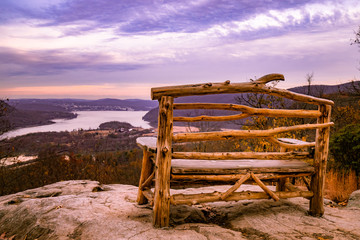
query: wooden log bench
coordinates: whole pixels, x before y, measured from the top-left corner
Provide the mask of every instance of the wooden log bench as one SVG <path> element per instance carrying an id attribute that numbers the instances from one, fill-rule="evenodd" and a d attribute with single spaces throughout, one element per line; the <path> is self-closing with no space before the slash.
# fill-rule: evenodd
<path id="1" fill-rule="evenodd" d="M 158 137 L 141 137 L 137 139 L 137 143 L 143 150 L 143 160 L 137 202 L 141 204 L 151 203 L 153 207 L 153 226 L 158 227 L 169 227 L 169 215 L 170 205 L 186 204 L 190 205 L 208 202 L 221 201 L 235 201 L 247 199 L 272 199 L 276 201 L 283 198 L 303 197 L 310 200 L 309 213 L 314 216 L 322 216 L 324 212 L 323 201 L 323 196 L 330 128 L 333 124 L 330 120 L 331 107 L 334 103 L 329 100 L 296 93 L 283 89 L 266 86 L 267 82 L 284 80 L 284 76 L 280 74 L 270 74 L 262 77 L 257 80 L 244 83 L 231 83 L 227 81 L 223 83 L 212 83 L 176 86 L 153 88 L 151 92 L 153 100 L 159 100 Z M 317 110 L 299 109 L 281 109 L 259 108 L 236 104 L 210 103 L 174 103 L 174 98 L 196 95 L 219 94 L 225 93 L 259 93 L 288 99 L 317 106 Z M 210 131 L 206 132 L 188 132 L 173 134 L 173 122 L 225 121 L 249 118 L 254 116 L 259 116 L 281 118 L 314 119 L 317 123 L 298 124 L 287 126 L 280 126 L 267 129 Z M 277 151 L 220 151 L 216 152 L 184 151 L 176 151 L 176 144 L 185 144 L 212 141 L 230 141 L 238 139 L 263 139 L 276 147 Z M 232 184 L 227 191 L 222 192 L 191 194 L 178 194 L 170 195 L 170 188 L 180 183 L 183 188 L 188 184 Z M 183 109 L 204 109 L 237 111 L 241 114 L 222 116 L 174 116 L 173 111 Z M 314 141 L 307 142 L 292 138 L 278 137 L 283 134 L 298 131 L 313 131 Z M 256 184 L 263 190 L 260 192 L 241 192 L 237 191 L 243 183 L 251 183 Z M 307 189 L 300 188 L 291 183 L 290 179 L 302 179 Z M 276 191 L 271 190 L 266 184 L 276 182 Z"/>

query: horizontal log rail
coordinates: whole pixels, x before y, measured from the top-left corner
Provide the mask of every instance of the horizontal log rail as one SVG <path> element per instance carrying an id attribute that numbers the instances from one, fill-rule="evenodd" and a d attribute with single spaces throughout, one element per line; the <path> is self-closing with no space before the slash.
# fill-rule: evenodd
<path id="1" fill-rule="evenodd" d="M 255 81 L 242 83 L 230 83 L 230 80 L 223 83 L 211 83 L 199 84 L 183 85 L 151 88 L 151 97 L 153 100 L 157 100 L 164 96 L 180 97 L 184 96 L 197 95 L 217 94 L 226 93 L 262 93 L 280 97 L 284 97 L 290 99 L 311 104 L 320 105 L 324 104 L 327 105 L 334 105 L 333 101 L 297 93 L 292 92 L 284 89 L 281 89 L 265 86 L 265 84 L 271 81 L 284 80 L 284 76 L 281 74 L 270 74 L 262 77 Z"/>
<path id="2" fill-rule="evenodd" d="M 178 181 L 182 180 L 189 181 L 210 181 L 227 182 L 236 181 L 241 178 L 245 174 L 239 174 L 217 175 L 195 175 L 197 174 L 189 175 L 181 175 L 171 174 L 171 180 Z M 282 174 L 272 174 L 274 173 L 268 174 L 258 174 L 256 175 L 259 179 L 264 181 L 267 180 L 277 180 L 282 178 L 297 177 L 304 177 L 313 175 L 314 174 L 310 172 L 308 173 L 304 173 Z"/>
<path id="3" fill-rule="evenodd" d="M 267 199 L 271 198 L 267 193 L 263 192 L 253 192 L 248 191 L 244 192 L 235 192 L 233 193 L 225 199 L 221 200 L 221 194 L 223 194 L 219 192 L 209 193 L 195 194 L 191 194 L 187 195 L 181 194 L 172 195 L 169 202 L 173 205 L 179 205 L 183 204 L 187 205 L 191 205 L 209 202 L 224 201 L 234 201 L 254 199 Z M 288 198 L 301 197 L 309 198 L 313 197 L 313 192 L 309 191 L 299 191 L 295 192 L 282 191 L 278 192 L 274 192 L 279 199 L 284 199 Z"/>
<path id="4" fill-rule="evenodd" d="M 175 117 L 174 116 L 173 121 L 182 122 L 190 122 L 209 121 L 227 121 L 238 120 L 246 118 L 250 116 L 252 116 L 248 114 L 236 114 L 238 115 L 220 116 L 206 116 L 188 117 Z"/>
<path id="5" fill-rule="evenodd" d="M 309 159 L 309 152 L 175 152 L 171 155 L 173 159 L 191 159 L 214 160 L 224 160 L 245 159 L 257 159 L 276 160 L 299 159 Z"/>
<path id="6" fill-rule="evenodd" d="M 271 129 L 263 130 L 240 130 L 224 131 L 208 132 L 186 133 L 178 133 L 173 136 L 173 142 L 187 142 L 202 141 L 221 140 L 225 140 L 239 138 L 262 138 L 260 137 L 267 138 L 272 137 L 277 134 L 293 131 L 313 129 L 319 129 L 329 127 L 335 123 L 329 122 L 331 123 L 314 124 L 310 124 L 298 125 L 286 127 L 280 127 Z"/>
<path id="7" fill-rule="evenodd" d="M 286 182 L 285 185 L 286 189 L 288 189 L 290 191 L 294 192 L 301 191 L 301 189 L 300 189 L 296 186 L 290 183 L 291 182 Z"/>
<path id="8" fill-rule="evenodd" d="M 254 108 L 242 105 L 232 104 L 203 103 L 179 103 L 174 105 L 174 109 L 178 110 L 191 109 L 202 109 L 221 110 L 240 111 L 243 113 L 241 114 L 225 116 L 209 116 L 183 117 L 174 117 L 174 121 L 190 122 L 205 121 L 225 121 L 242 119 L 250 116 L 254 116 L 259 115 L 271 117 L 288 117 L 311 118 L 316 118 L 320 117 L 321 113 L 317 110 L 300 110 L 278 109 L 272 109 Z"/>
<path id="9" fill-rule="evenodd" d="M 315 146 L 315 142 L 311 142 L 299 144 L 284 143 L 273 137 L 267 138 L 269 141 L 282 147 L 289 149 L 296 149 L 300 148 L 313 147 Z"/>

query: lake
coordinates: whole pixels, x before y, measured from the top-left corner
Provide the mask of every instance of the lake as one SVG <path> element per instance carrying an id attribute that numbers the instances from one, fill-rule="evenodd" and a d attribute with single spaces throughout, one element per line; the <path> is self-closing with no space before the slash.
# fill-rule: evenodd
<path id="1" fill-rule="evenodd" d="M 92 129 L 97 129 L 101 123 L 112 121 L 127 122 L 133 125 L 134 127 L 151 128 L 151 126 L 145 121 L 141 119 L 148 111 L 79 111 L 74 113 L 78 114 L 77 118 L 71 119 L 56 119 L 52 120 L 54 124 L 23 128 L 7 132 L 0 136 L 0 140 L 28 134 L 38 132 L 49 132 L 53 131 L 57 132 L 64 131 L 71 131 L 81 129 L 85 130 Z"/>

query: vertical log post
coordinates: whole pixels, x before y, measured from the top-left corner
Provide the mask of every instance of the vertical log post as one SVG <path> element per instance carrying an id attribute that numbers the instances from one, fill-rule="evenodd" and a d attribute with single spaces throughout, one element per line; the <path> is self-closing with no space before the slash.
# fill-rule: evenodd
<path id="1" fill-rule="evenodd" d="M 285 185 L 285 183 L 289 181 L 288 178 L 280 178 L 276 183 L 276 190 L 277 192 L 284 191 L 286 190 Z M 286 152 L 287 150 L 288 149 L 284 147 L 280 147 L 280 152 Z"/>
<path id="2" fill-rule="evenodd" d="M 141 190 L 142 185 L 151 174 L 153 170 L 151 161 L 150 157 L 154 154 L 150 152 L 144 147 L 143 148 L 143 153 L 142 166 L 140 178 L 139 183 L 139 188 L 137 198 L 137 202 L 139 205 L 146 204 L 148 201 L 146 197 L 144 195 L 142 189 Z"/>
<path id="3" fill-rule="evenodd" d="M 314 195 L 310 201 L 310 207 L 309 214 L 313 216 L 319 217 L 323 215 L 324 211 L 323 200 L 324 184 L 325 178 L 328 153 L 329 137 L 330 133 L 330 127 L 315 130 L 316 132 L 316 136 L 315 143 L 316 141 L 314 161 L 315 173 L 311 179 L 311 190 Z M 321 114 L 317 121 L 319 123 L 326 123 L 330 122 L 331 109 L 331 105 L 319 105 L 319 110 Z"/>
<path id="4" fill-rule="evenodd" d="M 170 197 L 170 180 L 171 158 L 172 145 L 173 125 L 173 97 L 167 96 L 163 96 L 159 101 L 158 135 L 157 144 L 157 151 L 155 167 L 155 186 L 153 216 L 153 225 L 156 227 L 169 227 Z"/>

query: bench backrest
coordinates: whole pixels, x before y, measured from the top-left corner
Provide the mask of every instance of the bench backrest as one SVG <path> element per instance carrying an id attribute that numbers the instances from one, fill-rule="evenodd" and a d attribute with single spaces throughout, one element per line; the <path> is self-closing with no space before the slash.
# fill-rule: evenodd
<path id="1" fill-rule="evenodd" d="M 293 149 L 315 146 L 315 151 L 316 161 L 326 160 L 327 154 L 329 129 L 332 124 L 330 120 L 331 107 L 334 103 L 330 100 L 315 97 L 297 93 L 282 89 L 266 86 L 266 83 L 277 80 L 284 80 L 284 76 L 280 74 L 269 74 L 255 81 L 244 83 L 231 83 L 227 81 L 223 83 L 214 83 L 187 85 L 167 87 L 152 88 L 152 99 L 159 99 L 158 148 L 164 158 L 189 159 L 206 159 L 210 160 L 233 159 L 292 159 L 307 158 L 309 154 L 277 152 L 178 152 L 171 153 L 172 143 L 225 140 L 241 138 L 264 138 L 278 145 L 282 148 Z M 173 122 L 224 121 L 244 119 L 252 116 L 281 117 L 311 119 L 317 119 L 317 123 L 278 127 L 270 129 L 256 130 L 232 130 L 209 132 L 200 132 L 178 133 L 173 136 Z M 317 110 L 297 109 L 281 109 L 255 108 L 247 106 L 234 104 L 210 103 L 174 103 L 174 98 L 178 97 L 196 95 L 219 94 L 226 93 L 261 93 L 319 106 Z M 312 129 L 316 131 L 315 142 L 305 143 L 288 143 L 278 140 L 275 136 L 282 133 Z M 177 117 L 173 117 L 173 110 L 198 109 L 239 111 L 240 114 L 225 116 L 211 116 Z"/>

